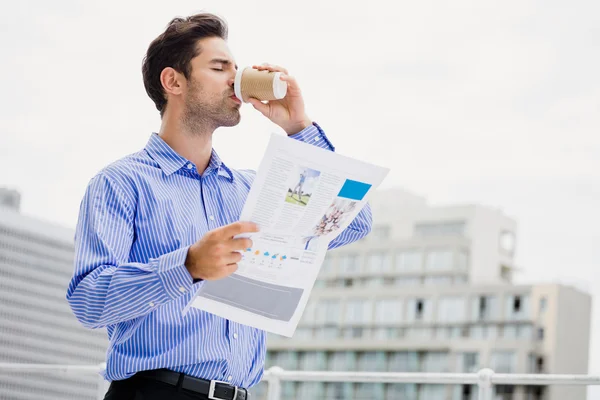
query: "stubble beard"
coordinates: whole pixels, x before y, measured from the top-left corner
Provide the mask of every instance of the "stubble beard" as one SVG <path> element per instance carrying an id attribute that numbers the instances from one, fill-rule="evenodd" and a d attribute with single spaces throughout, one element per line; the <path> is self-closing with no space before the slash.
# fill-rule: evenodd
<path id="1" fill-rule="evenodd" d="M 229 127 L 237 125 L 241 121 L 241 116 L 238 107 L 232 105 L 229 97 L 225 93 L 221 96 L 214 96 L 210 98 L 195 84 L 191 84 L 186 100 L 186 107 L 183 114 L 182 121 L 187 130 L 194 134 L 202 134 L 206 132 L 212 133 L 216 129 L 220 127 Z"/>

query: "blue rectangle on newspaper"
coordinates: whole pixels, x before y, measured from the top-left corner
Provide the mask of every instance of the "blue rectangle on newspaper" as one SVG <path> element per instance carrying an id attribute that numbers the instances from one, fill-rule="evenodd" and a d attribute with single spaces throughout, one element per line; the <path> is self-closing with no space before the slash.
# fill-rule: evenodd
<path id="1" fill-rule="evenodd" d="M 367 183 L 350 180 L 346 180 L 339 193 L 338 196 L 339 197 L 355 200 L 359 201 L 363 199 L 371 187 L 373 185 Z"/>

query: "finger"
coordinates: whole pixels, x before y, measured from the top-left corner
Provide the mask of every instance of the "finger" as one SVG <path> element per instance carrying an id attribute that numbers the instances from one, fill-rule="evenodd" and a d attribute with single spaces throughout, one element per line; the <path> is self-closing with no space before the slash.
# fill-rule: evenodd
<path id="1" fill-rule="evenodd" d="M 223 263 L 227 266 L 233 264 L 235 264 L 241 261 L 242 257 L 241 253 L 237 252 L 232 252 L 223 257 Z"/>
<path id="2" fill-rule="evenodd" d="M 246 221 L 240 221 L 233 223 L 221 228 L 221 233 L 223 237 L 227 238 L 231 238 L 237 235 L 244 233 L 253 233 L 259 231 L 258 225 L 252 222 Z"/>
<path id="3" fill-rule="evenodd" d="M 252 248 L 253 243 L 251 239 L 247 238 L 238 238 L 236 239 L 232 239 L 230 242 L 230 247 L 231 251 L 244 250 Z"/>
<path id="4" fill-rule="evenodd" d="M 228 276 L 236 272 L 238 268 L 238 264 L 237 263 L 233 263 L 228 265 L 225 267 L 226 272 L 226 276 Z"/>
<path id="5" fill-rule="evenodd" d="M 288 89 L 295 90 L 299 90 L 299 86 L 297 81 L 293 76 L 287 75 L 282 74 L 281 76 L 280 74 L 280 80 L 285 81 L 288 85 Z"/>
<path id="6" fill-rule="evenodd" d="M 253 105 L 254 108 L 263 114 L 263 115 L 268 117 L 270 114 L 270 105 L 267 103 L 263 103 L 257 99 L 253 98 L 249 98 L 249 102 Z"/>
<path id="7" fill-rule="evenodd" d="M 285 68 L 277 65 L 267 64 L 269 63 L 263 63 L 262 65 L 258 65 L 252 66 L 255 68 L 259 70 L 267 70 L 273 72 L 281 72 L 287 75 L 289 71 Z"/>

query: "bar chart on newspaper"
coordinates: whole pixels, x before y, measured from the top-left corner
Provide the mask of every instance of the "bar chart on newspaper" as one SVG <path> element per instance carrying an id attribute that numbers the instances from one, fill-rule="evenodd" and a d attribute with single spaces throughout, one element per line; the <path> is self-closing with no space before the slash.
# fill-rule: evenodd
<path id="1" fill-rule="evenodd" d="M 369 195 L 379 186 L 389 171 L 385 168 L 354 159 L 273 133 L 270 140 L 239 220 L 256 222 L 261 232 L 244 236 L 252 238 L 252 247 L 244 250 L 236 272 L 225 279 L 205 282 L 187 308 L 194 307 L 249 326 L 286 336 L 292 336 L 300 319 L 330 243 L 349 226 L 367 203 Z"/>

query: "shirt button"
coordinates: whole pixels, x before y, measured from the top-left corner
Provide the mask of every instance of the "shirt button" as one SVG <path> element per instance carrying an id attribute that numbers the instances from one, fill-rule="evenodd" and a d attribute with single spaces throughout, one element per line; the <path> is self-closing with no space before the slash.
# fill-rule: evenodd
<path id="1" fill-rule="evenodd" d="M 238 334 L 236 333 L 234 333 L 233 336 L 234 339 L 237 339 L 238 338 Z"/>
<path id="2" fill-rule="evenodd" d="M 315 137 L 314 136 L 313 141 L 318 141 L 319 139 L 319 137 Z"/>
<path id="3" fill-rule="evenodd" d="M 182 286 L 180 286 L 179 289 L 180 292 L 185 293 L 186 291 L 186 289 Z"/>
<path id="4" fill-rule="evenodd" d="M 152 303 L 151 301 L 149 304 L 150 307 L 153 307 L 154 305 L 153 301 Z"/>
<path id="5" fill-rule="evenodd" d="M 188 169 L 192 169 L 193 167 L 191 163 L 188 163 L 187 166 Z"/>
<path id="6" fill-rule="evenodd" d="M 214 216 L 212 215 L 210 215 L 209 218 L 211 221 L 214 221 Z"/>
<path id="7" fill-rule="evenodd" d="M 232 376 L 231 375 L 226 379 L 229 381 L 233 380 L 232 379 Z"/>

